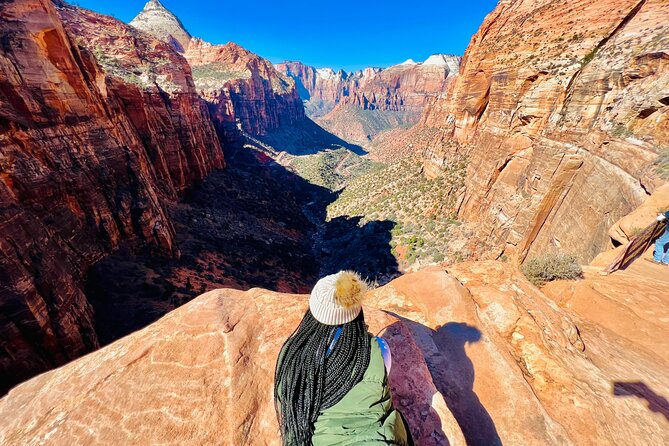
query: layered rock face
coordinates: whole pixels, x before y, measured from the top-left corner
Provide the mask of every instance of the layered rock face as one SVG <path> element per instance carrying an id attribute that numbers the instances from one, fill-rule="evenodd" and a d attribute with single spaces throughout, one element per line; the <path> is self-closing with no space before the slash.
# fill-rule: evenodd
<path id="1" fill-rule="evenodd" d="M 92 312 L 81 288 L 87 268 L 125 240 L 136 240 L 166 252 L 173 252 L 173 231 L 161 201 L 176 198 L 178 193 L 213 169 L 223 167 L 222 153 L 207 112 L 196 95 L 187 63 L 163 42 L 156 41 L 113 19 L 59 4 L 58 9 L 49 1 L 43 0 L 4 1 L 0 7 L 2 46 L 0 65 L 0 247 L 0 334 L 3 346 L 0 352 L 0 391 L 36 373 L 80 356 L 98 346 Z"/>
<path id="2" fill-rule="evenodd" d="M 171 44 L 186 57 L 192 69 L 198 94 L 207 102 L 214 122 L 221 137 L 229 141 L 238 139 L 240 130 L 257 137 L 286 126 L 293 126 L 305 120 L 304 108 L 292 79 L 279 73 L 268 61 L 232 42 L 224 45 L 214 45 L 197 38 L 192 38 L 177 17 L 156 0 L 149 0 L 142 12 L 129 23 L 133 26 Z"/>
<path id="3" fill-rule="evenodd" d="M 187 49 L 192 36 L 187 31 L 179 19 L 175 15 L 165 8 L 159 0 L 149 0 L 142 11 L 130 23 L 131 26 L 154 35 L 157 39 L 170 43 L 178 52 L 183 52 Z"/>
<path id="4" fill-rule="evenodd" d="M 662 444 L 668 442 L 669 421 L 633 391 L 639 387 L 622 381 L 632 378 L 660 394 L 667 394 L 668 372 L 659 356 L 627 344 L 616 347 L 617 337 L 588 323 L 579 335 L 573 319 L 507 264 L 491 262 L 457 264 L 447 273 L 437 269 L 404 276 L 370 293 L 364 315 L 373 333 L 379 333 L 388 341 L 394 356 L 389 380 L 395 404 L 404 413 L 417 445 L 549 445 Z M 308 297 L 254 289 L 246 292 L 220 289 L 201 296 L 153 324 L 98 351 L 16 387 L 0 401 L 0 444 L 32 444 L 47 440 L 52 445 L 103 444 L 235 444 L 255 445 L 280 444 L 272 397 L 274 368 L 278 351 L 307 308 Z M 610 348 L 632 361 L 602 361 Z"/>
<path id="5" fill-rule="evenodd" d="M 67 31 L 81 47 L 86 48 L 96 59 L 107 75 L 111 92 L 122 100 L 127 115 L 143 142 L 162 188 L 175 189 L 169 193 L 173 197 L 195 182 L 203 178 L 214 168 L 220 168 L 224 166 L 223 156 L 206 106 L 199 98 L 194 87 L 193 77 L 186 61 L 167 45 L 112 18 L 86 10 L 62 7 L 58 10 Z"/>
<path id="6" fill-rule="evenodd" d="M 430 100 L 440 95 L 447 87 L 448 82 L 458 74 L 460 60 L 460 56 L 434 55 L 422 63 L 414 63 L 408 62 L 375 72 L 364 71 L 360 74 L 353 75 L 350 81 L 351 85 L 349 94 L 341 101 L 345 104 L 353 104 L 365 109 L 374 109 L 398 111 L 403 110 L 421 112 Z"/>
<path id="7" fill-rule="evenodd" d="M 331 108 L 339 104 L 351 104 L 365 110 L 404 111 L 414 111 L 420 113 L 431 98 L 436 97 L 444 91 L 449 80 L 458 73 L 460 57 L 439 54 L 432 56 L 422 63 L 417 63 L 410 61 L 384 69 L 370 68 L 348 74 L 341 70 L 337 72 L 329 68 L 317 69 L 298 62 L 286 62 L 275 65 L 278 70 L 296 80 L 302 98 L 309 101 L 327 103 Z"/>
<path id="8" fill-rule="evenodd" d="M 277 70 L 295 81 L 299 95 L 305 103 L 310 116 L 315 117 L 321 116 L 333 109 L 335 105 L 339 103 L 343 95 L 348 94 L 349 89 L 347 80 L 350 75 L 342 70 L 336 71 L 330 68 L 315 68 L 304 64 L 298 61 L 287 61 L 273 65 Z"/>
<path id="9" fill-rule="evenodd" d="M 295 80 L 299 94 L 305 102 L 307 113 L 321 125 L 336 135 L 348 141 L 367 146 L 376 136 L 387 130 L 416 123 L 426 107 L 446 90 L 458 72 L 461 57 L 436 54 L 421 64 L 410 61 L 384 69 L 371 68 L 351 73 L 347 73 L 341 70 L 337 72 L 329 68 L 316 69 L 298 62 L 286 62 L 275 65 L 278 70 Z"/>
<path id="10" fill-rule="evenodd" d="M 304 108 L 292 79 L 280 73 L 266 60 L 232 42 L 224 45 L 213 45 L 195 38 L 191 42 L 185 55 L 193 70 L 196 86 L 200 96 L 206 100 L 209 105 L 213 119 L 220 131 L 227 136 L 239 129 L 254 135 L 264 135 L 270 131 L 286 126 L 296 125 L 305 119 Z"/>
<path id="11" fill-rule="evenodd" d="M 659 149 L 668 143 L 669 92 L 669 5 L 663 0 L 617 0 L 603 3 L 587 0 L 568 2 L 512 0 L 503 2 L 488 16 L 470 44 L 451 94 L 431 106 L 422 125 L 443 130 L 425 153 L 436 167 L 463 156 L 469 159 L 468 185 L 457 210 L 461 218 L 480 223 L 479 238 L 486 256 L 506 255 L 520 260 L 551 251 L 572 252 L 587 262 L 611 244 L 607 229 L 636 206 L 662 182 L 656 173 Z"/>

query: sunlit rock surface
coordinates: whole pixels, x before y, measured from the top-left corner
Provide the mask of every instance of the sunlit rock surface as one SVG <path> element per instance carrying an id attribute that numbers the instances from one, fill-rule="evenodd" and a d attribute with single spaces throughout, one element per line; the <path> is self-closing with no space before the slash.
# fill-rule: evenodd
<path id="1" fill-rule="evenodd" d="M 386 337 L 394 354 L 390 380 L 396 405 L 403 411 L 418 445 L 664 444 L 669 438 L 669 422 L 660 396 L 648 403 L 642 395 L 667 395 L 668 369 L 645 339 L 636 344 L 618 343 L 616 335 L 593 324 L 577 329 L 580 320 L 545 296 L 507 263 L 474 262 L 455 265 L 447 272 L 437 269 L 407 275 L 369 293 L 365 313 L 371 331 Z M 307 306 L 307 296 L 283 294 L 255 289 L 245 292 L 221 289 L 201 296 L 153 324 L 98 351 L 16 387 L 0 403 L 0 442 L 4 444 L 35 444 L 47 440 L 51 445 L 102 444 L 280 444 L 272 400 L 274 366 L 280 345 L 295 328 Z"/>
<path id="2" fill-rule="evenodd" d="M 479 223 L 482 255 L 490 257 L 506 256 L 520 260 L 549 252 L 569 252 L 586 262 L 610 246 L 609 227 L 637 206 L 665 180 L 657 172 L 666 169 L 666 152 L 669 135 L 669 4 L 664 0 L 562 1 L 504 0 L 488 16 L 471 41 L 452 91 L 431 107 L 421 124 L 442 132 L 423 152 L 436 167 L 456 158 L 467 157 L 469 164 L 467 188 L 458 211 L 460 218 Z"/>

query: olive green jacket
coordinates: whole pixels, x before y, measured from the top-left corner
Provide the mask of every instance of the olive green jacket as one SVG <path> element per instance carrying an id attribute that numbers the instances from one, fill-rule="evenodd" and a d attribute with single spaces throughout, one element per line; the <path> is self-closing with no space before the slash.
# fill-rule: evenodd
<path id="1" fill-rule="evenodd" d="M 410 436 L 399 412 L 394 409 L 391 400 L 386 371 L 380 347 L 376 339 L 372 337 L 370 363 L 363 377 L 362 381 L 355 385 L 337 404 L 321 413 L 316 421 L 314 433 L 312 440 L 314 446 L 346 446 L 350 445 L 381 446 L 390 445 L 411 446 Z"/>

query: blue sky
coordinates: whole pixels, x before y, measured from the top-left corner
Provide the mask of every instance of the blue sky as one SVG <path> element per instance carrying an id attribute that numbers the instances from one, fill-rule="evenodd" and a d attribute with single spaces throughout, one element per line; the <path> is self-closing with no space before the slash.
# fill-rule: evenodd
<path id="1" fill-rule="evenodd" d="M 273 62 L 288 60 L 298 60 L 317 67 L 343 68 L 349 71 L 369 66 L 383 67 L 402 62 L 409 58 L 420 62 L 435 53 L 463 54 L 472 35 L 479 27 L 485 16 L 495 7 L 497 0 L 458 1 L 454 0 L 372 1 L 324 2 L 316 0 L 275 1 L 213 0 L 160 0 L 164 5 L 179 17 L 191 34 L 213 43 L 225 43 L 231 40 Z M 146 0 L 75 0 L 75 4 L 106 14 L 128 22 L 143 8 Z"/>

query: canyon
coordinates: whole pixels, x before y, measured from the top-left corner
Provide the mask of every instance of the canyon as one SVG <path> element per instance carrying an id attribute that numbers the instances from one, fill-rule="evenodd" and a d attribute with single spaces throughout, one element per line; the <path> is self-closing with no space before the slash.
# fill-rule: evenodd
<path id="1" fill-rule="evenodd" d="M 435 53 L 426 60 L 349 73 L 292 62 L 274 63 L 232 42 L 214 45 L 196 37 L 158 0 L 150 0 L 129 24 L 58 0 L 8 0 L 0 4 L 0 396 L 0 444 L 280 444 L 271 395 L 276 354 L 307 308 L 307 294 L 319 276 L 353 268 L 376 284 L 366 297 L 365 314 L 371 332 L 386 338 L 394 354 L 389 385 L 418 445 L 669 444 L 669 346 L 667 339 L 669 280 L 666 267 L 648 262 L 652 248 L 624 269 L 608 275 L 603 272 L 630 239 L 669 207 L 669 5 L 664 0 L 501 0 L 472 39 L 463 57 Z M 557 280 L 537 288 L 519 270 L 520 264 L 549 254 L 573 255 L 584 268 L 578 280 Z"/>
<path id="2" fill-rule="evenodd" d="M 607 232 L 613 223 L 634 209 L 667 179 L 665 170 L 669 108 L 668 33 L 669 7 L 663 0 L 594 2 L 502 1 L 486 19 L 468 47 L 460 71 L 449 94 L 433 103 L 405 144 L 414 143 L 411 137 L 432 128 L 437 134 L 414 149 L 422 151 L 431 169 L 438 169 L 465 158 L 469 162 L 466 183 L 454 209 L 459 219 L 476 223 L 481 257 L 523 259 L 549 252 L 571 252 L 585 263 L 613 245 Z"/>
<path id="3" fill-rule="evenodd" d="M 2 320 L 0 331 L 5 346 L 0 353 L 0 393 L 34 374 L 56 367 L 151 322 L 205 290 L 223 286 L 264 286 L 286 291 L 303 291 L 315 280 L 319 267 L 310 241 L 323 212 L 314 208 L 311 221 L 302 213 L 309 202 L 326 203 L 330 191 L 308 183 L 271 159 L 281 151 L 310 152 L 350 145 L 308 120 L 292 79 L 279 73 L 268 61 L 234 44 L 212 45 L 190 36 L 179 20 L 155 0 L 149 1 L 137 21 L 152 29 L 150 34 L 104 15 L 60 2 L 41 1 L 3 3 L 2 14 L 6 42 L 2 82 L 2 269 Z M 344 219 L 327 226 L 331 232 L 348 231 L 360 238 L 365 230 Z M 394 261 L 382 255 L 371 259 L 369 270 L 385 271 Z M 332 258 L 343 248 L 334 247 L 320 257 Z M 282 145 L 277 151 L 259 138 Z M 276 189 L 284 192 L 280 199 L 270 198 Z M 227 167 L 228 174 L 209 175 Z"/>
<path id="4" fill-rule="evenodd" d="M 188 64 L 165 43 L 136 33 L 133 29 L 113 19 L 44 0 L 2 2 L 1 6 L 3 51 L 1 67 L 1 157 L 0 280 L 2 284 L 0 335 L 4 341 L 0 354 L 0 380 L 3 389 L 34 374 L 62 364 L 99 346 L 93 323 L 93 313 L 82 288 L 87 268 L 126 241 L 136 241 L 164 253 L 175 253 L 174 230 L 165 210 L 165 201 L 175 200 L 187 187 L 226 164 L 207 110 L 197 96 Z M 75 40 L 72 33 L 77 32 L 83 39 Z"/>

